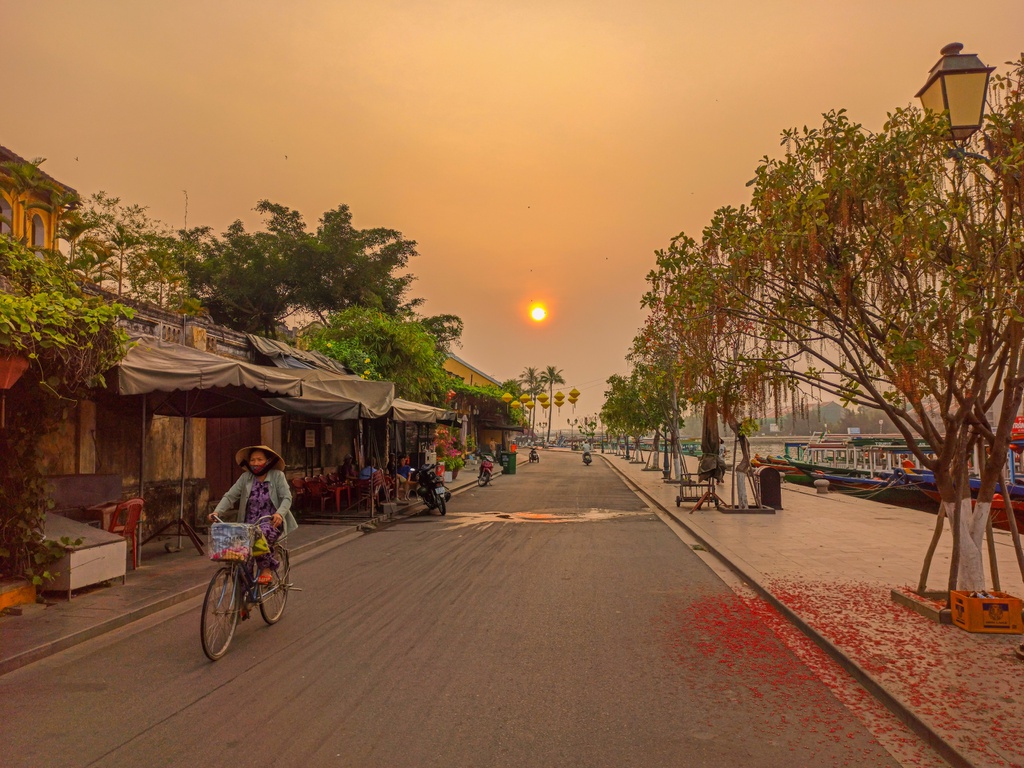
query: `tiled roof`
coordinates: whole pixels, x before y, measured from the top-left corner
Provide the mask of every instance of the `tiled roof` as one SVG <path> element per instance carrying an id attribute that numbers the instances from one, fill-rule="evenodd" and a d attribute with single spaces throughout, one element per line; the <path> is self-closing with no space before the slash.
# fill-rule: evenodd
<path id="1" fill-rule="evenodd" d="M 0 163 L 7 162 L 23 163 L 28 161 L 23 158 L 4 146 L 0 145 Z M 41 169 L 37 172 L 46 180 L 57 186 L 61 190 L 67 192 L 78 193 L 74 189 L 60 182 Z"/>

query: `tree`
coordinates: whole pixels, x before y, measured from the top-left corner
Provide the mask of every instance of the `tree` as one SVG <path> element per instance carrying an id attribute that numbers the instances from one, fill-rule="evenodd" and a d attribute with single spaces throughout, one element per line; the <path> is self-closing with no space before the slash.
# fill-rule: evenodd
<path id="1" fill-rule="evenodd" d="M 643 387 L 638 373 L 635 369 L 629 376 L 613 375 L 607 379 L 608 388 L 605 392 L 605 402 L 601 411 L 601 419 L 607 430 L 614 434 L 633 438 L 635 445 L 639 446 L 641 437 L 657 428 L 664 416 Z M 591 428 L 584 418 L 584 427 Z"/>
<path id="2" fill-rule="evenodd" d="M 0 189 L 7 191 L 11 199 L 13 208 L 22 207 L 22 220 L 19 227 L 22 233 L 21 242 L 27 245 L 31 231 L 30 215 L 33 210 L 48 208 L 51 195 L 57 192 L 59 188 L 40 171 L 41 164 L 45 162 L 45 158 L 38 157 L 30 161 L 6 161 L 0 164 Z M 35 247 L 49 247 L 35 242 Z M 11 227 L 16 224 L 12 220 Z"/>
<path id="3" fill-rule="evenodd" d="M 364 371 L 365 377 L 395 382 L 396 395 L 408 399 L 440 406 L 445 403 L 449 378 L 442 366 L 446 355 L 439 351 L 433 338 L 424 326 L 416 320 L 397 318 L 376 310 L 354 307 L 332 315 L 327 327 L 313 331 L 305 340 L 311 348 L 341 361 L 353 370 Z"/>
<path id="4" fill-rule="evenodd" d="M 975 151 L 949 155 L 942 118 L 907 109 L 892 114 L 881 132 L 871 135 L 841 112 L 828 113 L 821 128 L 785 132 L 786 156 L 764 161 L 757 170 L 750 207 L 720 209 L 704 236 L 703 255 L 713 264 L 731 319 L 745 336 L 737 362 L 837 397 L 845 404 L 878 408 L 891 420 L 924 467 L 931 471 L 942 499 L 938 527 L 946 515 L 953 523 L 954 553 L 948 586 L 971 590 L 985 588 L 982 555 L 985 527 L 1024 386 L 1024 280 L 1024 257 L 1018 244 L 1024 240 L 1024 92 L 1024 61 L 1009 76 L 995 81 L 1004 94 L 1001 104 L 988 116 L 985 135 L 990 157 Z M 980 467 L 981 488 L 973 506 L 967 472 L 975 449 L 989 457 Z M 727 363 L 732 352 L 719 350 L 715 359 Z M 920 583 L 927 578 L 929 551 Z M 984 150 L 980 135 L 972 149 Z"/>
<path id="5" fill-rule="evenodd" d="M 308 313 L 328 325 L 331 313 L 354 307 L 368 307 L 393 316 L 410 316 L 421 300 L 405 298 L 414 277 L 403 272 L 415 251 L 416 242 L 404 239 L 399 231 L 381 228 L 358 230 L 353 227 L 347 205 L 325 213 L 315 234 L 308 231 L 301 214 L 282 205 L 261 199 L 255 209 L 265 217 L 265 232 L 248 232 L 241 221 L 236 221 L 218 238 L 205 228 L 179 233 L 179 238 L 188 244 L 185 254 L 190 285 L 215 320 L 243 332 L 273 336 L 281 323 L 297 314 Z M 442 347 L 455 342 L 462 330 L 454 316 L 441 316 L 430 326 Z"/>
<path id="6" fill-rule="evenodd" d="M 549 398 L 552 403 L 552 407 L 554 407 L 553 400 L 554 390 L 555 386 L 565 384 L 565 380 L 562 375 L 562 370 L 554 366 L 547 366 L 538 376 L 538 384 L 547 387 L 549 391 Z M 549 418 L 546 440 L 550 442 L 551 423 L 553 422 L 553 418 Z"/>
<path id="7" fill-rule="evenodd" d="M 103 385 L 102 374 L 121 358 L 128 336 L 116 326 L 118 319 L 132 316 L 127 308 L 82 295 L 75 282 L 75 276 L 62 260 L 38 258 L 35 252 L 5 236 L 0 236 L 0 356 L 15 355 L 28 359 L 29 369 L 8 395 L 7 424 L 0 432 L 0 449 L 5 459 L 0 465 L 0 576 L 30 576 L 38 585 L 47 577 L 46 564 L 64 554 L 63 547 L 44 540 L 42 530 L 47 491 L 40 470 L 39 442 L 67 419 L 63 411 L 88 388 Z"/>
<path id="8" fill-rule="evenodd" d="M 537 368 L 531 367 L 526 367 L 518 380 L 523 387 L 523 391 L 527 394 L 535 401 L 537 397 L 543 389 L 543 385 L 540 379 L 540 373 Z M 535 406 L 531 413 L 531 431 L 535 432 L 537 411 Z"/>

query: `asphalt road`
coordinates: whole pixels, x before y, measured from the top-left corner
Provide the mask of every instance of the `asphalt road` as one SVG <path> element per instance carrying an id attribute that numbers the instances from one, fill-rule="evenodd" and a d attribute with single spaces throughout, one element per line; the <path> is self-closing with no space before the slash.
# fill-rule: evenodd
<path id="1" fill-rule="evenodd" d="M 211 664 L 199 646 L 197 600 L 0 678 L 0 764 L 7 766 L 164 765 L 247 766 L 710 766 L 896 765 L 858 722 L 755 616 L 600 460 L 584 468 L 576 455 L 545 452 L 541 463 L 454 497 L 446 518 L 418 516 L 301 562 L 292 571 L 303 592 L 292 593 L 283 621 L 269 628 L 257 617 L 241 624 L 227 656 Z"/>

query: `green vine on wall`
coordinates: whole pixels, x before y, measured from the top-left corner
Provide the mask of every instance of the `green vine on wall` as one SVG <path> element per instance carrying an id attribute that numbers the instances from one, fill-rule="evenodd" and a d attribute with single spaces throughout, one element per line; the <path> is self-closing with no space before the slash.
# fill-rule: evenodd
<path id="1" fill-rule="evenodd" d="M 27 359 L 31 365 L 7 395 L 7 425 L 0 433 L 0 451 L 5 458 L 0 464 L 0 576 L 26 576 L 38 585 L 52 576 L 46 567 L 64 554 L 65 543 L 47 541 L 42 537 L 46 506 L 45 485 L 40 469 L 39 445 L 43 437 L 58 427 L 66 412 L 88 388 L 104 386 L 103 374 L 123 357 L 128 336 L 116 324 L 119 318 L 131 317 L 131 309 L 83 295 L 59 254 L 37 254 L 6 236 L 0 236 L 0 357 L 19 356 Z"/>

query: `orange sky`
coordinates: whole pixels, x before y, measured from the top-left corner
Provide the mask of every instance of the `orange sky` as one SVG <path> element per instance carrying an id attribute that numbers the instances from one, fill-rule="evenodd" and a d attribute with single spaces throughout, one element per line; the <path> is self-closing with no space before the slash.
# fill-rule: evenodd
<path id="1" fill-rule="evenodd" d="M 426 313 L 457 313 L 467 322 L 461 357 L 500 379 L 516 375 L 526 366 L 557 365 L 583 393 L 576 415 L 597 411 L 606 376 L 627 370 L 622 358 L 641 319 L 638 302 L 656 250 L 682 229 L 697 235 L 715 207 L 744 202 L 757 160 L 778 149 L 778 134 L 787 126 L 817 123 L 821 112 L 842 106 L 871 129 L 879 127 L 887 111 L 911 102 L 943 44 L 959 40 L 991 66 L 1018 57 L 1024 46 L 1024 1 L 992 0 L 980 6 L 959 2 L 722 0 L 718 2 L 562 0 L 376 2 L 227 0 L 28 2 L 0 0 L 6 91 L 0 122 L 0 143 L 28 158 L 47 156 L 46 171 L 85 194 L 101 190 L 150 207 L 152 215 L 181 227 L 187 189 L 190 225 L 210 224 L 219 232 L 236 217 L 257 225 L 252 206 L 262 197 L 300 209 L 311 226 L 324 210 L 348 203 L 359 227 L 390 226 L 419 242 L 414 294 L 427 298 Z M 532 301 L 545 301 L 551 314 L 542 326 L 526 317 Z"/>

